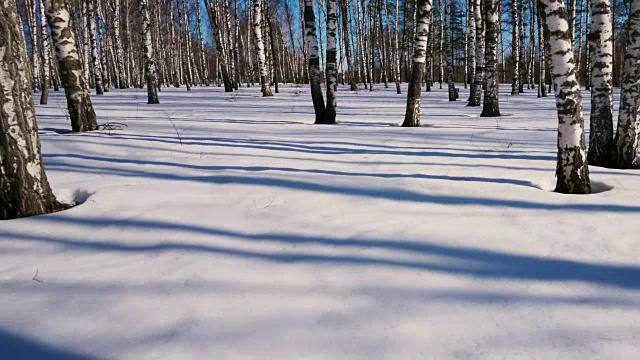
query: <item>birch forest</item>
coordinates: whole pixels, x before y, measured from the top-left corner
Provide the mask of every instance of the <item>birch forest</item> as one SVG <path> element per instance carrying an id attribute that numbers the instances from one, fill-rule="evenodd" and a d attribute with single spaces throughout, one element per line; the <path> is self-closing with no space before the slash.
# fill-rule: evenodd
<path id="1" fill-rule="evenodd" d="M 0 359 L 517 359 L 636 359 L 640 353 L 640 107 L 640 0 L 0 0 Z"/>

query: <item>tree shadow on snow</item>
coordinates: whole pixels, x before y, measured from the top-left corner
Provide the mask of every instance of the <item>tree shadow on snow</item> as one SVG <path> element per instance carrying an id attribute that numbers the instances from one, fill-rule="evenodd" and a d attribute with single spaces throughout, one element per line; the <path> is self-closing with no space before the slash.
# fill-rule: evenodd
<path id="1" fill-rule="evenodd" d="M 118 227 L 123 233 L 133 233 L 137 231 L 147 231 L 184 233 L 186 238 L 192 238 L 194 234 L 234 241 L 237 245 L 217 245 L 206 242 L 197 243 L 161 241 L 151 244 L 134 244 L 111 240 L 89 240 L 37 235 L 8 230 L 3 236 L 10 239 L 61 246 L 69 250 L 131 253 L 146 252 L 153 253 L 173 251 L 191 253 L 205 253 L 283 263 L 305 263 L 330 264 L 365 267 L 377 267 L 415 270 L 467 276 L 474 278 L 505 279 L 554 282 L 577 282 L 640 291 L 640 267 L 605 264 L 521 254 L 514 254 L 493 250 L 460 246 L 453 246 L 425 241 L 412 241 L 362 237 L 354 238 L 338 238 L 326 236 L 310 236 L 287 233 L 266 233 L 256 234 L 190 224 L 170 223 L 165 221 L 96 217 L 50 216 L 37 219 L 43 227 L 46 222 L 89 228 Z M 258 249 L 265 244 L 290 245 L 292 250 L 275 251 Z M 328 252 L 302 251 L 300 245 L 324 246 Z M 363 255 L 363 250 L 385 250 L 384 255 Z M 350 254 L 331 254 L 330 249 L 352 250 Z M 255 245 L 257 249 L 247 249 L 247 243 Z M 414 256 L 407 260 L 406 255 Z"/>
<path id="2" fill-rule="evenodd" d="M 51 345 L 32 339 L 17 334 L 11 333 L 7 330 L 0 328 L 0 358 L 5 359 L 36 360 L 46 359 L 49 360 L 83 360 L 96 359 L 96 356 L 91 357 L 79 354 L 67 349 L 57 348 Z"/>

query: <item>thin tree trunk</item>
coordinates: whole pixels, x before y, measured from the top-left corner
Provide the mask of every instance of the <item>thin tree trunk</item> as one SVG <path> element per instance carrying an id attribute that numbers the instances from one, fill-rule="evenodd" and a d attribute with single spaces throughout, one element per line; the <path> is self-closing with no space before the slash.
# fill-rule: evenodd
<path id="1" fill-rule="evenodd" d="M 500 0 L 486 0 L 485 7 L 485 14 L 484 18 L 486 26 L 485 37 L 486 46 L 485 53 L 485 77 L 486 81 L 485 85 L 483 109 L 480 117 L 495 117 L 500 116 L 499 103 L 499 85 L 497 79 L 497 64 L 498 46 L 497 39 L 500 23 L 499 10 L 500 4 Z"/>
<path id="2" fill-rule="evenodd" d="M 308 49 L 308 72 L 311 89 L 311 93 L 315 114 L 315 123 L 322 123 L 324 119 L 325 105 L 320 84 L 320 66 L 318 40 L 316 30 L 316 23 L 313 0 L 304 0 L 304 4 L 305 36 Z"/>
<path id="3" fill-rule="evenodd" d="M 0 220 L 4 220 L 36 215 L 63 210 L 67 207 L 58 202 L 50 187 L 44 169 L 33 101 L 31 79 L 28 73 L 28 59 L 23 31 L 19 24 L 16 4 L 15 0 L 0 1 L 0 105 L 0 157 Z"/>
<path id="4" fill-rule="evenodd" d="M 475 55 L 476 63 L 474 80 L 471 87 L 469 102 L 468 106 L 480 106 L 481 102 L 481 97 L 484 81 L 485 38 L 485 29 L 482 14 L 481 0 L 472 0 L 474 3 L 474 18 L 476 30 L 475 39 L 476 46 L 475 49 Z"/>
<path id="5" fill-rule="evenodd" d="M 418 21 L 418 25 L 415 32 L 412 74 L 409 84 L 407 99 L 407 106 L 404 121 L 402 127 L 420 127 L 420 113 L 421 85 L 425 69 L 427 44 L 430 27 L 431 14 L 432 10 L 432 0 L 417 0 Z"/>
<path id="6" fill-rule="evenodd" d="M 395 59 L 394 74 L 396 86 L 396 90 L 397 94 L 401 94 L 400 61 L 400 50 L 398 42 L 399 24 L 399 0 L 396 0 L 396 4 L 395 8 L 396 13 L 394 25 L 395 25 L 394 34 L 394 53 Z"/>
<path id="7" fill-rule="evenodd" d="M 260 75 L 260 79 L 262 90 L 263 97 L 273 96 L 270 85 L 268 81 L 268 77 L 266 59 L 262 34 L 262 0 L 254 0 L 254 16 L 253 31 L 254 31 L 256 47 L 258 59 L 258 64 Z"/>
<path id="8" fill-rule="evenodd" d="M 327 35 L 326 42 L 326 70 L 327 102 L 322 123 L 327 124 L 334 124 L 336 121 L 336 108 L 337 104 L 336 100 L 337 82 L 337 70 L 336 59 L 337 55 L 336 36 L 337 6 L 336 0 L 326 0 L 326 31 Z"/>
<path id="9" fill-rule="evenodd" d="M 89 33 L 91 50 L 91 56 L 93 67 L 93 71 L 95 87 L 97 95 L 102 95 L 104 91 L 102 77 L 102 67 L 100 63 L 100 59 L 98 51 L 98 42 L 96 30 L 96 14 L 94 0 L 86 0 L 87 6 L 87 16 L 86 20 L 88 24 Z"/>
<path id="10" fill-rule="evenodd" d="M 611 0 L 590 0 L 592 12 L 591 32 L 588 37 L 592 48 L 592 85 L 589 141 L 588 164 L 598 166 L 608 166 L 611 161 L 611 151 L 613 144 L 613 86 L 612 82 L 613 74 L 613 57 L 612 28 L 610 6 Z"/>
<path id="11" fill-rule="evenodd" d="M 148 0 L 138 0 L 139 11 L 142 25 L 141 34 L 143 38 L 143 49 L 145 65 L 145 77 L 147 86 L 148 104 L 158 104 L 159 102 L 157 91 L 157 77 L 151 37 L 149 11 L 148 4 Z"/>
<path id="12" fill-rule="evenodd" d="M 630 7 L 628 24 L 625 43 L 624 72 L 622 84 L 617 130 L 614 143 L 614 150 L 613 154 L 614 166 L 618 168 L 628 168 L 637 167 L 638 163 L 638 146 L 640 139 L 640 86 L 638 85 L 640 81 L 640 47 L 640 0 L 632 0 Z"/>
<path id="13" fill-rule="evenodd" d="M 556 90 L 556 104 L 559 122 L 558 129 L 558 150 L 556 176 L 556 192 L 572 194 L 587 194 L 591 192 L 585 140 L 581 93 L 575 71 L 575 63 L 568 23 L 569 17 L 562 1 L 552 0 L 539 0 L 539 8 L 544 17 L 544 25 L 549 35 L 549 43 L 552 50 L 551 72 Z"/>
<path id="14" fill-rule="evenodd" d="M 51 83 L 50 77 L 51 63 L 51 56 L 50 58 L 51 51 L 49 39 L 49 36 L 44 8 L 41 2 L 41 6 L 39 8 L 40 24 L 41 26 L 40 31 L 42 47 L 42 57 L 43 61 L 42 72 L 42 81 L 40 103 L 42 105 L 47 105 L 48 99 L 49 90 Z"/>
<path id="15" fill-rule="evenodd" d="M 455 91 L 454 74 L 453 54 L 454 52 L 453 48 L 454 46 L 453 42 L 452 29 L 452 7 L 451 0 L 444 0 L 445 16 L 445 29 L 446 39 L 447 61 L 447 77 L 448 89 L 449 101 L 456 101 Z"/>
<path id="16" fill-rule="evenodd" d="M 85 82 L 82 72 L 82 64 L 77 50 L 75 36 L 70 22 L 71 18 L 66 4 L 66 0 L 44 0 L 47 19 L 53 40 L 59 65 L 61 81 L 65 90 L 69 115 L 74 132 L 90 131 L 98 129 L 96 117 Z"/>
<path id="17" fill-rule="evenodd" d="M 520 35 L 518 3 L 518 0 L 512 0 L 512 47 L 511 52 L 513 64 L 513 70 L 512 87 L 511 94 L 515 95 L 519 94 L 520 67 L 520 61 L 519 54 L 520 56 L 519 47 Z"/>

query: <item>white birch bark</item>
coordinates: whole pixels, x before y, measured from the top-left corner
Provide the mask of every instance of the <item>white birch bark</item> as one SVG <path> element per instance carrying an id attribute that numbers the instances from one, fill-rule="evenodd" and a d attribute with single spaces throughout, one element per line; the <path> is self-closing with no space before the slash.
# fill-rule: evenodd
<path id="1" fill-rule="evenodd" d="M 520 38 L 519 15 L 518 9 L 517 0 L 512 0 L 512 47 L 511 52 L 513 63 L 513 70 L 512 87 L 511 94 L 514 95 L 519 94 L 520 68 L 520 47 L 519 42 Z"/>
<path id="2" fill-rule="evenodd" d="M 417 0 L 418 21 L 415 33 L 414 44 L 414 51 L 412 59 L 413 63 L 412 70 L 412 75 L 409 84 L 409 88 L 407 96 L 407 106 L 402 127 L 420 127 L 420 110 L 421 86 L 424 73 L 427 54 L 427 43 L 429 35 L 432 9 L 432 0 Z"/>
<path id="3" fill-rule="evenodd" d="M 87 16 L 86 20 L 88 24 L 89 33 L 91 50 L 91 54 L 93 69 L 95 87 L 97 95 L 102 95 L 104 91 L 103 87 L 102 76 L 102 68 L 98 51 L 98 42 L 96 30 L 96 14 L 94 0 L 86 0 L 87 6 Z"/>
<path id="4" fill-rule="evenodd" d="M 470 91 L 469 106 L 480 106 L 484 80 L 484 67 L 485 45 L 485 31 L 484 22 L 482 17 L 481 0 L 472 0 L 474 3 L 475 38 L 475 56 L 476 62 L 474 78 Z"/>
<path id="5" fill-rule="evenodd" d="M 315 114 L 315 123 L 322 123 L 324 120 L 325 105 L 322 92 L 320 85 L 320 64 L 318 40 L 316 29 L 316 23 L 314 7 L 314 0 L 304 0 L 305 39 L 307 47 L 308 59 L 308 71 L 311 89 L 312 102 L 313 102 Z"/>
<path id="6" fill-rule="evenodd" d="M 570 33 L 569 17 L 562 0 L 539 0 L 539 9 L 544 18 L 544 26 L 549 34 L 548 39 L 551 51 L 551 74 L 555 86 L 556 104 L 559 122 L 558 129 L 558 150 L 556 176 L 557 177 L 555 192 L 574 194 L 585 194 L 591 192 L 588 169 L 581 93 L 579 84 L 576 77 L 576 69 Z"/>
<path id="7" fill-rule="evenodd" d="M 44 169 L 33 100 L 31 78 L 28 69 L 29 62 L 26 50 L 24 34 L 20 24 L 15 0 L 5 0 L 0 2 L 0 54 L 0 220 L 5 220 L 53 212 L 65 209 L 56 199 L 49 185 Z M 30 30 L 35 33 L 35 27 Z"/>
<path id="8" fill-rule="evenodd" d="M 262 33 L 262 7 L 261 0 L 254 0 L 254 5 L 253 32 L 254 32 L 258 61 L 258 65 L 263 96 L 273 96 L 268 79 L 267 67 L 266 60 L 264 43 Z"/>
<path id="9" fill-rule="evenodd" d="M 485 13 L 484 20 L 486 25 L 485 36 L 485 55 L 484 62 L 485 70 L 484 74 L 485 78 L 485 86 L 483 108 L 481 115 L 483 117 L 495 117 L 500 116 L 499 103 L 499 87 L 497 75 L 498 44 L 497 40 L 500 27 L 500 0 L 486 0 L 485 5 Z"/>
<path id="10" fill-rule="evenodd" d="M 42 81 L 40 103 L 42 105 L 47 105 L 48 101 L 48 95 L 51 81 L 50 77 L 52 65 L 50 54 L 51 54 L 51 49 L 49 39 L 49 35 L 47 27 L 46 16 L 44 10 L 44 6 L 41 1 L 39 15 L 40 19 L 40 33 L 43 65 L 42 66 Z"/>
<path id="11" fill-rule="evenodd" d="M 630 7 L 626 40 L 625 44 L 624 73 L 621 91 L 619 114 L 616 134 L 614 144 L 614 165 L 618 168 L 630 168 L 637 167 L 640 162 L 640 158 L 638 155 L 638 145 L 640 141 L 640 60 L 640 15 L 640 0 L 632 0 Z"/>
<path id="12" fill-rule="evenodd" d="M 591 56 L 592 62 L 592 68 L 591 81 L 592 85 L 588 161 L 589 165 L 602 166 L 608 166 L 611 160 L 611 148 L 613 143 L 613 36 L 610 7 L 611 0 L 590 0 L 592 13 L 591 30 L 588 37 L 592 50 Z"/>
<path id="13" fill-rule="evenodd" d="M 337 4 L 336 0 L 326 0 L 326 23 L 327 31 L 326 40 L 327 44 L 326 49 L 326 69 L 327 101 L 325 111 L 322 124 L 332 124 L 336 122 L 336 109 L 337 103 L 336 99 L 337 83 L 337 38 L 336 33 L 337 11 Z"/>
<path id="14" fill-rule="evenodd" d="M 150 27 L 150 20 L 148 0 L 138 0 L 138 8 L 142 26 L 141 33 L 143 40 L 142 49 L 144 56 L 144 70 L 146 82 L 148 99 L 148 104 L 158 104 L 159 102 L 157 91 L 157 77 L 152 42 Z"/>
<path id="15" fill-rule="evenodd" d="M 45 10 L 52 37 L 59 66 L 61 82 L 65 90 L 69 115 L 74 132 L 90 131 L 98 128 L 95 115 L 83 74 L 82 62 L 78 53 L 75 35 L 71 25 L 71 17 L 65 0 L 44 0 Z"/>

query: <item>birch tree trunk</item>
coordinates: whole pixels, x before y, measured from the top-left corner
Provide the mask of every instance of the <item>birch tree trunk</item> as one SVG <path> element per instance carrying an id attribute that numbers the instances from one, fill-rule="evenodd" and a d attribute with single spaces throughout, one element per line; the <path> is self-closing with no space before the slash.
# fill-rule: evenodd
<path id="1" fill-rule="evenodd" d="M 273 96 L 268 79 L 265 51 L 261 25 L 262 25 L 262 7 L 261 0 L 254 0 L 254 5 L 253 32 L 254 32 L 258 61 L 258 66 L 260 74 L 260 79 L 262 90 L 263 97 Z"/>
<path id="2" fill-rule="evenodd" d="M 430 24 L 432 8 L 432 0 L 417 0 L 418 21 L 418 25 L 415 32 L 412 74 L 409 83 L 409 87 L 407 97 L 407 106 L 404 121 L 402 127 L 420 127 L 420 113 L 421 85 L 425 69 L 427 44 L 430 28 Z"/>
<path id="3" fill-rule="evenodd" d="M 546 72 L 547 58 L 545 42 L 544 27 L 542 20 L 542 16 L 539 11 L 536 11 L 537 15 L 538 25 L 539 51 L 539 64 L 540 68 L 539 81 L 539 97 L 547 97 L 547 87 L 545 86 L 546 76 Z"/>
<path id="4" fill-rule="evenodd" d="M 602 166 L 608 166 L 611 161 L 611 151 L 613 144 L 613 87 L 612 83 L 613 71 L 613 55 L 612 28 L 610 8 L 611 0 L 590 0 L 592 12 L 591 32 L 588 36 L 592 50 L 591 56 L 592 60 L 592 80 L 590 124 L 588 161 L 589 165 Z"/>
<path id="5" fill-rule="evenodd" d="M 468 73 L 465 79 L 465 84 L 469 84 L 472 89 L 474 80 L 475 82 L 476 64 L 476 29 L 475 12 L 476 0 L 468 0 L 467 3 L 468 28 L 467 35 L 467 51 L 466 55 L 467 59 L 467 65 Z M 472 99 L 470 95 L 469 100 Z"/>
<path id="6" fill-rule="evenodd" d="M 484 22 L 482 16 L 481 0 L 472 0 L 474 3 L 474 18 L 476 31 L 475 38 L 475 55 L 476 63 L 474 80 L 470 90 L 469 106 L 480 106 L 484 80 L 484 68 L 485 46 L 485 31 Z"/>
<path id="7" fill-rule="evenodd" d="M 308 56 L 308 72 L 311 89 L 311 93 L 315 114 L 315 123 L 322 123 L 324 120 L 325 105 L 320 84 L 320 67 L 319 54 L 318 39 L 316 31 L 316 21 L 314 9 L 314 0 L 304 0 L 305 37 L 306 41 Z"/>
<path id="8" fill-rule="evenodd" d="M 352 58 L 351 43 L 351 39 L 350 24 L 348 19 L 349 9 L 349 0 L 341 0 L 342 11 L 341 11 L 344 29 L 344 33 L 343 40 L 345 45 L 345 49 L 347 64 L 350 74 L 350 91 L 357 91 L 357 85 L 355 79 L 355 66 Z"/>
<path id="9" fill-rule="evenodd" d="M 613 154 L 614 166 L 618 168 L 630 168 L 637 167 L 638 163 L 638 146 L 640 139 L 640 62 L 637 60 L 640 59 L 640 0 L 632 0 L 630 7 L 626 40 L 625 44 L 624 73 L 622 84 L 617 130 L 614 143 L 614 150 Z"/>
<path id="10" fill-rule="evenodd" d="M 129 86 L 126 75 L 124 64 L 124 57 L 121 37 L 120 36 L 120 0 L 114 0 L 113 9 L 114 16 L 113 21 L 113 28 L 114 40 L 115 44 L 116 60 L 117 80 L 119 89 L 127 89 Z"/>
<path id="11" fill-rule="evenodd" d="M 451 0 L 444 0 L 445 20 L 446 47 L 447 65 L 447 77 L 448 89 L 449 101 L 456 101 L 455 90 L 453 60 L 454 47 L 452 33 L 452 7 Z"/>
<path id="12" fill-rule="evenodd" d="M 87 16 L 86 20 L 88 25 L 90 41 L 91 51 L 91 56 L 93 68 L 94 80 L 96 92 L 97 95 L 102 95 L 104 91 L 102 79 L 102 68 L 100 62 L 100 58 L 98 52 L 98 43 L 96 31 L 96 16 L 94 0 L 86 0 L 87 6 Z"/>
<path id="13" fill-rule="evenodd" d="M 265 21 L 266 21 L 270 39 L 269 43 L 271 48 L 271 55 L 273 63 L 273 77 L 274 83 L 275 93 L 279 93 L 279 86 L 280 76 L 282 73 L 280 66 L 281 58 L 278 53 L 278 40 L 272 22 L 273 21 L 270 15 L 269 10 L 268 2 L 265 2 Z"/>
<path id="14" fill-rule="evenodd" d="M 151 36 L 150 27 L 149 9 L 148 0 L 138 0 L 138 4 L 142 27 L 141 32 L 143 39 L 143 49 L 145 65 L 145 77 L 147 86 L 148 104 L 158 104 L 159 102 L 157 91 L 157 78 L 155 62 L 153 54 L 152 40 Z"/>
<path id="15" fill-rule="evenodd" d="M 43 60 L 42 73 L 42 85 L 40 101 L 40 105 L 47 105 L 48 101 L 48 96 L 49 90 L 51 83 L 50 75 L 51 65 L 51 59 L 50 57 L 51 51 L 49 39 L 49 36 L 44 8 L 41 1 L 39 9 L 40 23 L 41 27 L 40 32 L 42 47 L 42 56 Z"/>
<path id="16" fill-rule="evenodd" d="M 539 0 L 539 9 L 544 18 L 544 26 L 549 36 L 549 46 L 551 50 L 551 72 L 555 87 L 556 103 L 559 121 L 558 130 L 558 150 L 556 176 L 557 180 L 555 192 L 571 194 L 587 194 L 591 192 L 585 140 L 581 93 L 579 84 L 576 77 L 574 57 L 569 29 L 569 16 L 563 2 L 558 0 Z"/>
<path id="17" fill-rule="evenodd" d="M 15 0 L 0 1 L 0 105 L 0 157 L 0 220 L 5 220 L 48 213 L 62 210 L 66 207 L 57 201 L 50 187 L 44 170 L 33 101 L 31 79 L 28 72 L 28 59 L 23 31 L 19 24 L 16 4 Z"/>
<path id="18" fill-rule="evenodd" d="M 524 86 L 526 70 L 525 40 L 525 34 L 524 17 L 525 15 L 523 7 L 523 0 L 518 0 L 518 12 L 520 13 L 519 20 L 519 37 L 520 35 L 518 52 L 519 52 L 518 59 L 519 57 L 519 70 L 518 93 L 524 93 Z"/>
<path id="19" fill-rule="evenodd" d="M 518 4 L 517 0 L 512 0 L 512 47 L 511 52 L 513 63 L 513 70 L 512 87 L 511 94 L 514 95 L 519 94 L 520 67 L 519 50 L 520 47 L 519 42 L 520 38 L 519 29 L 519 21 Z"/>
<path id="20" fill-rule="evenodd" d="M 336 62 L 337 54 L 336 30 L 337 12 L 337 4 L 336 0 L 326 0 L 326 25 L 327 29 L 326 46 L 326 71 L 327 101 L 323 121 L 324 124 L 334 124 L 336 121 L 336 108 L 337 104 L 336 100 L 337 80 L 337 66 Z"/>
<path id="21" fill-rule="evenodd" d="M 400 82 L 401 84 L 400 73 L 400 50 L 398 41 L 399 25 L 399 11 L 400 13 L 399 4 L 399 0 L 396 0 L 395 12 L 395 19 L 394 26 L 395 24 L 394 41 L 394 47 L 395 45 L 394 54 L 395 58 L 394 75 L 396 86 L 396 90 L 397 94 L 401 94 L 401 87 Z"/>
<path id="22" fill-rule="evenodd" d="M 223 83 L 224 81 L 225 92 L 233 92 L 233 86 L 229 77 L 229 73 L 228 73 L 223 49 L 224 47 L 221 38 L 218 14 L 217 7 L 215 1 L 217 0 L 208 0 L 209 2 L 208 6 L 209 20 L 214 37 L 215 41 L 215 47 L 217 54 L 217 65 L 222 75 Z"/>
<path id="23" fill-rule="evenodd" d="M 66 4 L 66 0 L 44 0 L 47 20 L 50 28 L 60 71 L 60 76 L 62 84 L 65 89 L 68 110 L 73 132 L 93 131 L 98 128 L 96 117 L 85 82 L 82 65 L 76 45 L 75 35 L 71 26 L 71 18 Z"/>
<path id="24" fill-rule="evenodd" d="M 486 44 L 485 55 L 485 85 L 483 109 L 480 117 L 495 117 L 500 116 L 499 103 L 499 86 L 497 76 L 497 68 L 498 46 L 497 38 L 500 25 L 499 9 L 500 5 L 500 0 L 486 0 L 485 5 L 485 14 L 484 18 L 486 26 L 485 39 Z"/>

